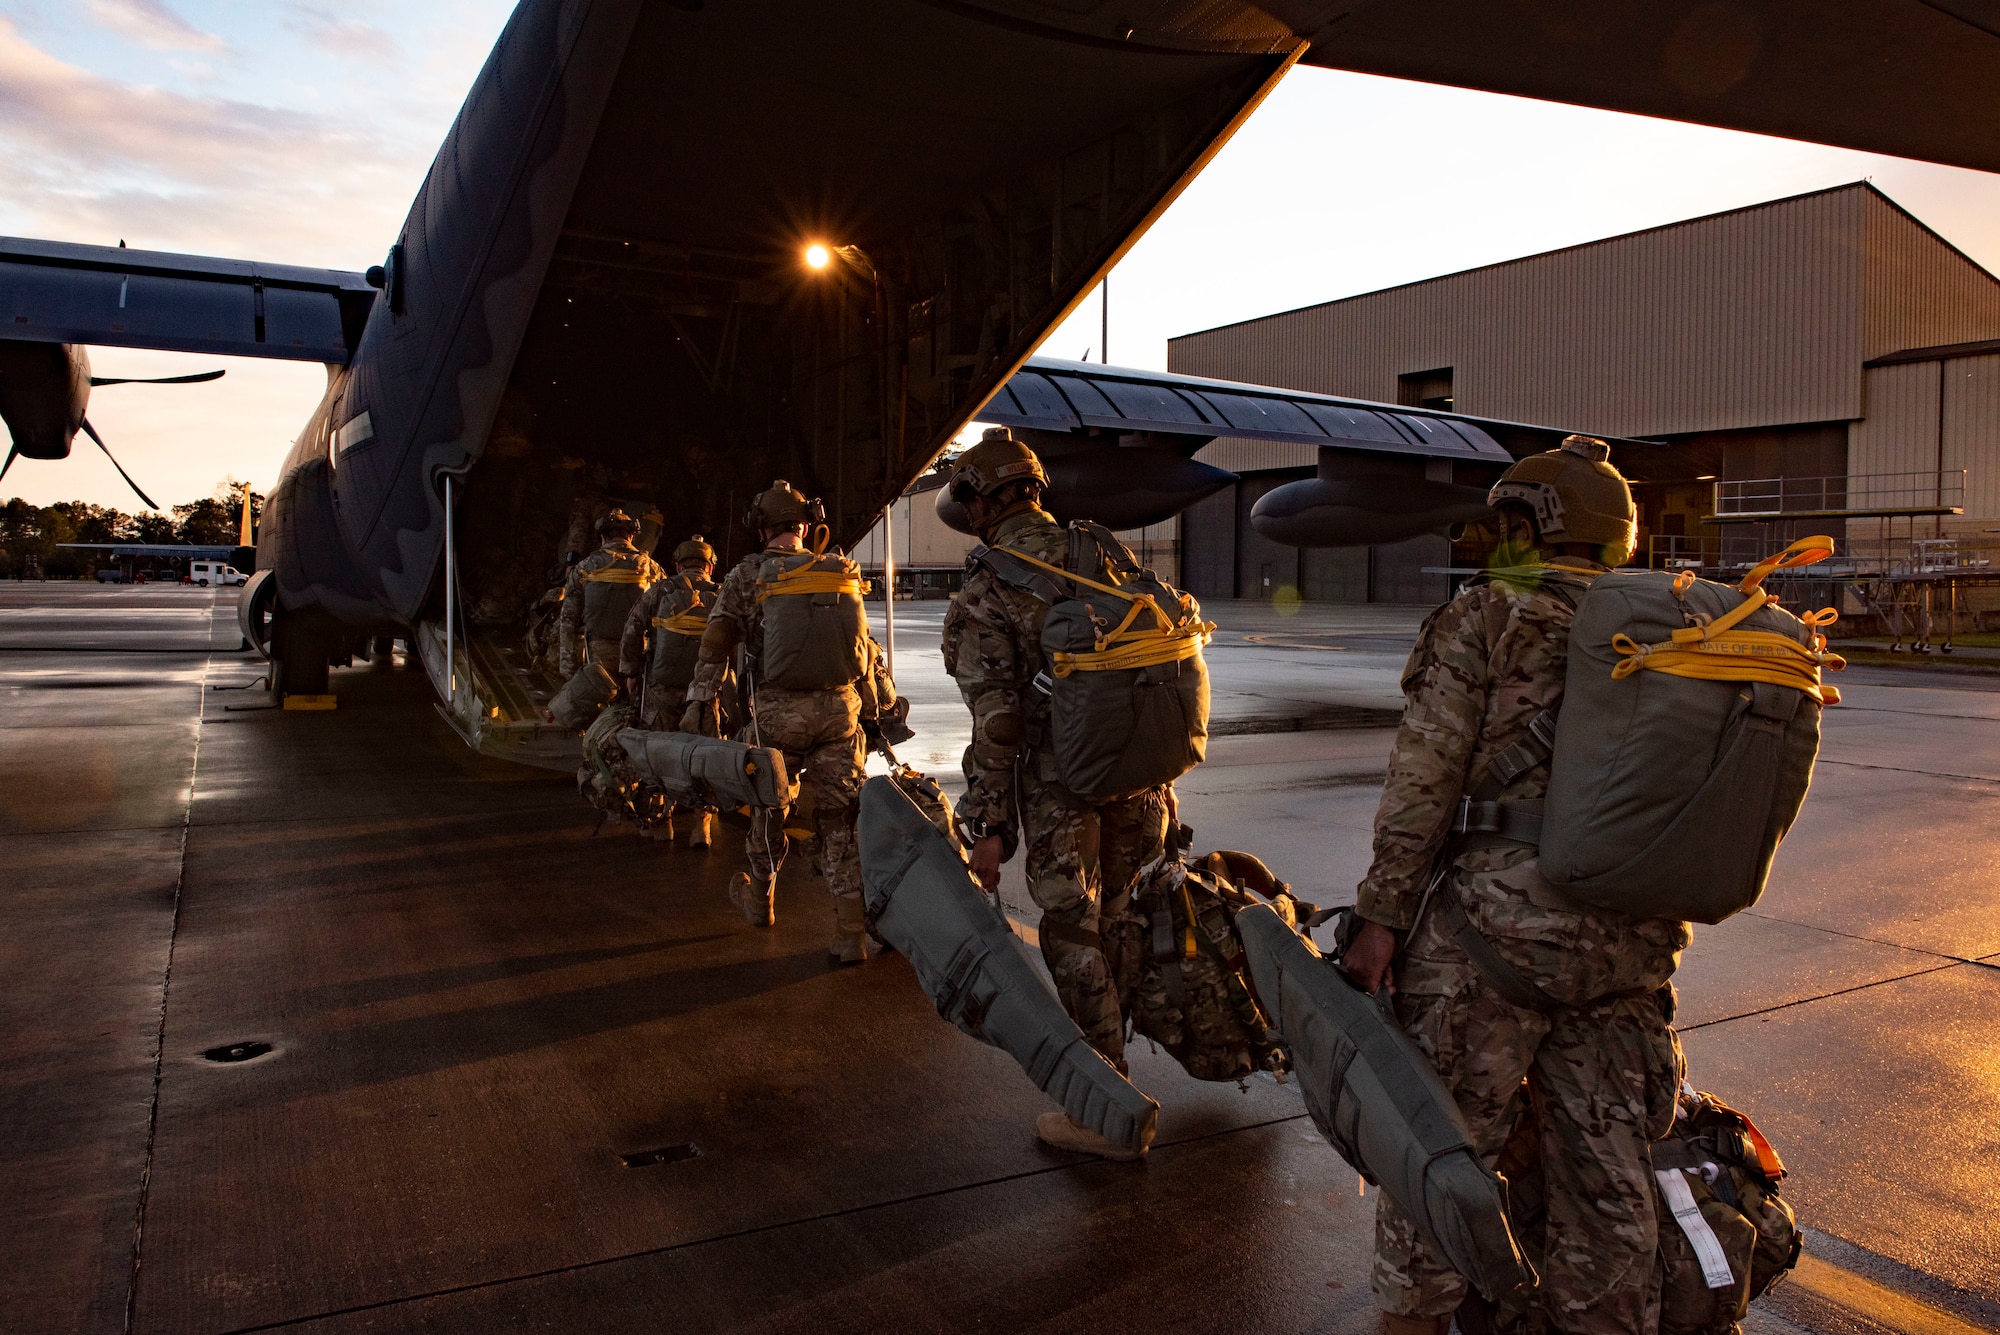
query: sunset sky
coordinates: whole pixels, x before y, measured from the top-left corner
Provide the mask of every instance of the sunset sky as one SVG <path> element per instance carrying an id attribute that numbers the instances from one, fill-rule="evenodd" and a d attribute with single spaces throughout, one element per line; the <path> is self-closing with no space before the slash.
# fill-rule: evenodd
<path id="1" fill-rule="evenodd" d="M 381 259 L 461 99 L 513 4 L 503 0 L 0 0 L 0 234 L 360 269 Z M 1866 177 L 1988 268 L 2000 267 L 2000 177 L 1674 123 L 1307 68 L 1294 74 L 1117 270 L 1112 283 L 1111 361 L 1162 367 L 1169 335 Z M 319 366 L 100 349 L 92 354 L 98 374 L 161 375 L 226 365 L 230 375 L 212 386 L 100 389 L 91 418 L 139 482 L 166 504 L 204 496 L 230 474 L 266 486 L 325 385 Z M 73 497 L 133 509 L 138 503 L 87 440 L 68 462 L 18 461 L 0 491 L 41 503 Z M 1053 356 L 1102 355 L 1095 297 L 1043 346 Z"/>

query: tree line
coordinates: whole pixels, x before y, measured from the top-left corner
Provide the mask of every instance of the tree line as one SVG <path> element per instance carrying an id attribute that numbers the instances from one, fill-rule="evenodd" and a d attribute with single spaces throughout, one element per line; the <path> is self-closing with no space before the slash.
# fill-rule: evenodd
<path id="1" fill-rule="evenodd" d="M 172 507 L 170 513 L 152 511 L 133 514 L 76 500 L 36 507 L 17 496 L 0 505 L 0 578 L 9 578 L 37 564 L 48 578 L 82 578 L 110 562 L 110 552 L 68 548 L 62 544 L 127 542 L 174 545 L 235 546 L 239 535 L 241 484 L 232 479 L 219 483 L 213 496 Z M 253 491 L 251 499 L 253 522 L 261 512 L 263 497 Z"/>

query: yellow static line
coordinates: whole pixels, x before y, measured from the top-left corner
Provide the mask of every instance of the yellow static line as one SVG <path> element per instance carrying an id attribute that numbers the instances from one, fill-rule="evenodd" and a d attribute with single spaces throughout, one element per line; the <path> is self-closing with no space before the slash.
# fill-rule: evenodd
<path id="1" fill-rule="evenodd" d="M 1788 1282 L 1820 1299 L 1906 1335 L 1987 1335 L 1987 1329 L 1807 1254 L 1802 1255 Z"/>

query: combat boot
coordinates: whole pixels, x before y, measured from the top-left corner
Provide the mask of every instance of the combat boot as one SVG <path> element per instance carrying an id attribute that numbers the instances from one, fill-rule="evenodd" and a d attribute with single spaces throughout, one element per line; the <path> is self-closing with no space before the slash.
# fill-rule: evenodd
<path id="1" fill-rule="evenodd" d="M 1450 1314 L 1428 1317 L 1402 1315 L 1384 1312 L 1382 1316 L 1382 1335 L 1450 1335 L 1454 1318 Z"/>
<path id="2" fill-rule="evenodd" d="M 879 951 L 867 930 L 861 897 L 857 895 L 834 895 L 836 925 L 829 946 L 829 955 L 832 962 L 841 965 L 862 963 Z"/>
<path id="3" fill-rule="evenodd" d="M 688 839 L 687 846 L 694 849 L 708 849 L 711 845 L 713 832 L 714 812 L 707 809 L 701 809 L 696 814 Z"/>
<path id="4" fill-rule="evenodd" d="M 1130 1162 L 1143 1159 L 1145 1150 L 1133 1150 L 1114 1144 L 1098 1133 L 1075 1122 L 1065 1111 L 1056 1110 L 1040 1114 L 1036 1120 L 1036 1133 L 1039 1139 L 1050 1146 L 1061 1150 L 1090 1154 L 1116 1162 Z"/>
<path id="5" fill-rule="evenodd" d="M 728 891 L 729 901 L 740 909 L 749 923 L 755 926 L 771 927 L 775 920 L 775 876 L 757 879 L 744 872 L 738 872 L 732 878 Z"/>

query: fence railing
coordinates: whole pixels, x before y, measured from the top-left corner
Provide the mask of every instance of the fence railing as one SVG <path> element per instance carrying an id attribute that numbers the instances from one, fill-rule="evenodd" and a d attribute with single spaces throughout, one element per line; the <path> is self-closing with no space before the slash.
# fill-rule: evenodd
<path id="1" fill-rule="evenodd" d="M 1915 472 L 1719 481 L 1715 483 L 1714 514 L 1717 519 L 1855 515 L 1963 513 L 1966 469 Z"/>

